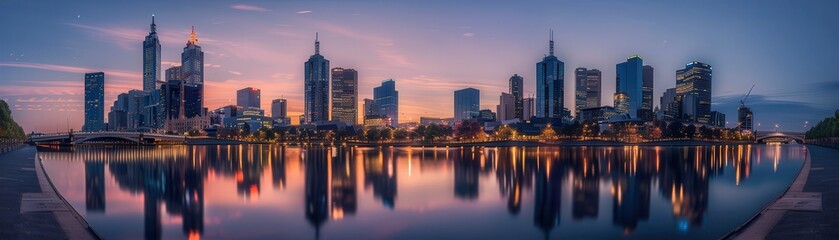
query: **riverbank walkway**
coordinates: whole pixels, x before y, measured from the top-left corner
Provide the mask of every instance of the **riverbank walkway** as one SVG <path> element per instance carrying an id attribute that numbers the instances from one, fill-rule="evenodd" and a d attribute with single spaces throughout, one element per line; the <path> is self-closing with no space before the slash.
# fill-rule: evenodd
<path id="1" fill-rule="evenodd" d="M 98 239 L 83 219 L 57 192 L 46 176 L 40 163 L 36 158 L 36 147 L 27 146 L 0 154 L 0 238 L 5 239 Z"/>
<path id="2" fill-rule="evenodd" d="M 809 240 L 824 239 L 839 239 L 839 149 L 835 149 L 812 145 L 807 145 L 810 157 L 804 164 L 800 173 L 785 193 L 767 206 L 764 210 L 737 235 L 734 239 L 805 239 Z"/>

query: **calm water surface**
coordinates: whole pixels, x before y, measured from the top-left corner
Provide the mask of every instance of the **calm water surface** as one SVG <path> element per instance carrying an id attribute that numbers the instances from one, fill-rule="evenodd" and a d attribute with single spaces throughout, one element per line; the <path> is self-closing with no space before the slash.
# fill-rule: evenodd
<path id="1" fill-rule="evenodd" d="M 107 239 L 244 239 L 248 238 L 319 239 L 569 239 L 716 239 L 743 223 L 788 186 L 808 155 L 806 147 L 799 145 L 774 146 L 770 145 L 689 147 L 564 147 L 446 148 L 289 147 L 270 145 L 236 146 L 80 147 L 71 152 L 40 149 L 39 154 L 51 179 L 60 192 L 100 235 Z"/>

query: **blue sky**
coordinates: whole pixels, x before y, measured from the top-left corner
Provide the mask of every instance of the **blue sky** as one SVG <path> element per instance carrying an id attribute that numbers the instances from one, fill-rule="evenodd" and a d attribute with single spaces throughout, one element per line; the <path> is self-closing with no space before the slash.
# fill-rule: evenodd
<path id="1" fill-rule="evenodd" d="M 322 54 L 336 67 L 355 68 L 360 76 L 360 99 L 372 96 L 372 88 L 388 77 L 396 80 L 400 96 L 401 120 L 417 120 L 419 116 L 452 117 L 453 90 L 468 87 L 480 88 L 482 108 L 494 109 L 509 77 L 517 73 L 525 78 L 526 93 L 534 93 L 535 65 L 547 52 L 548 29 L 554 29 L 557 55 L 566 65 L 566 107 L 573 109 L 573 68 L 597 68 L 603 72 L 603 105 L 611 105 L 616 64 L 637 53 L 655 69 L 655 104 L 664 90 L 675 86 L 675 71 L 694 59 L 713 65 L 713 109 L 725 113 L 729 122 L 736 125 L 736 106 L 752 84 L 757 84 L 749 100 L 761 130 L 772 130 L 777 123 L 784 131 L 803 131 L 805 120 L 813 124 L 839 108 L 839 73 L 833 71 L 839 51 L 839 16 L 833 13 L 839 6 L 837 1 L 625 1 L 567 2 L 401 1 L 319 1 L 315 2 L 235 1 L 146 1 L 129 3 L 120 1 L 6 1 L 0 2 L 0 98 L 10 101 L 14 116 L 27 131 L 53 132 L 71 128 L 79 129 L 83 119 L 83 72 L 106 71 L 106 101 L 109 107 L 118 93 L 141 87 L 141 43 L 148 30 L 151 15 L 155 13 L 163 47 L 163 67 L 176 65 L 192 25 L 206 54 L 207 107 L 211 109 L 235 102 L 235 90 L 248 86 L 262 89 L 264 108 L 273 98 L 288 97 L 290 116 L 302 113 L 303 64 L 313 52 L 314 32 L 320 32 Z"/>

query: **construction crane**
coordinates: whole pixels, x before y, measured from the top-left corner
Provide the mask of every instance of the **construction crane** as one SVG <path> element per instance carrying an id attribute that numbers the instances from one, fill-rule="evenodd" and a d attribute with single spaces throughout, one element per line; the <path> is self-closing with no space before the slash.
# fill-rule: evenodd
<path id="1" fill-rule="evenodd" d="M 748 97 L 755 86 L 755 84 L 753 84 L 753 85 L 748 92 L 743 98 L 740 102 L 741 102 L 741 106 L 745 106 L 745 102 Z"/>

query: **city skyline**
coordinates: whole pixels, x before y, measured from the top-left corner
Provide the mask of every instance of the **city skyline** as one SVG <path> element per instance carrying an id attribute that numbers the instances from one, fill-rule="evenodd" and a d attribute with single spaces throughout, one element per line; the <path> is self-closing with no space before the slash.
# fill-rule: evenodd
<path id="1" fill-rule="evenodd" d="M 162 61 L 165 69 L 178 64 L 180 49 L 192 25 L 202 37 L 201 45 L 206 53 L 206 89 L 204 107 L 211 109 L 231 104 L 235 99 L 235 90 L 246 85 L 264 90 L 263 106 L 269 106 L 272 99 L 284 96 L 288 99 L 289 116 L 296 121 L 302 110 L 303 61 L 311 53 L 312 33 L 320 31 L 324 54 L 336 65 L 360 70 L 358 99 L 371 98 L 370 90 L 383 79 L 396 79 L 400 93 L 400 122 L 418 121 L 420 116 L 451 117 L 452 90 L 473 86 L 481 91 L 481 109 L 494 109 L 500 92 L 507 92 L 507 78 L 516 73 L 524 78 L 524 96 L 533 96 L 536 78 L 533 65 L 545 56 L 546 29 L 555 28 L 557 57 L 566 64 L 564 79 L 574 79 L 572 69 L 579 67 L 603 69 L 603 106 L 612 102 L 614 72 L 608 70 L 627 56 L 637 54 L 643 56 L 645 64 L 656 68 L 653 98 L 658 98 L 666 89 L 675 87 L 675 71 L 694 60 L 715 66 L 712 109 L 734 117 L 741 98 L 752 84 L 758 84 L 747 103 L 755 113 L 757 130 L 769 130 L 778 122 L 783 130 L 803 130 L 804 121 L 816 121 L 836 109 L 836 97 L 830 94 L 839 88 L 834 75 L 816 70 L 828 68 L 830 62 L 813 60 L 776 68 L 765 68 L 776 62 L 770 56 L 790 59 L 805 53 L 827 61 L 837 50 L 772 46 L 771 37 L 783 39 L 773 44 L 802 44 L 785 36 L 797 25 L 835 17 L 813 5 L 796 9 L 816 16 L 793 19 L 769 33 L 748 29 L 751 25 L 770 24 L 770 12 L 784 10 L 783 6 L 742 13 L 766 21 L 728 27 L 720 26 L 732 10 L 746 8 L 748 4 L 730 4 L 720 13 L 722 20 L 708 20 L 696 34 L 672 29 L 662 16 L 632 16 L 629 21 L 649 28 L 629 33 L 641 37 L 623 45 L 594 36 L 579 37 L 572 35 L 570 30 L 591 25 L 583 21 L 564 21 L 553 19 L 517 30 L 507 25 L 488 26 L 460 18 L 443 19 L 436 23 L 418 24 L 410 21 L 422 18 L 423 10 L 408 14 L 407 19 L 396 23 L 382 23 L 386 16 L 371 16 L 397 6 L 364 9 L 364 3 L 345 14 L 355 18 L 344 24 L 332 18 L 322 4 L 293 4 L 281 6 L 208 3 L 208 9 L 252 16 L 244 20 L 175 15 L 173 11 L 183 7 L 176 3 L 169 9 L 137 9 L 118 11 L 128 16 L 102 14 L 76 10 L 77 14 L 61 14 L 33 20 L 32 27 L 42 26 L 61 31 L 62 37 L 49 47 L 25 42 L 29 39 L 37 39 L 38 33 L 28 33 L 12 25 L 10 19 L 18 15 L 15 8 L 34 8 L 38 3 L 4 8 L 0 27 L 16 36 L 0 42 L 9 47 L 8 54 L 0 54 L 0 98 L 9 100 L 15 116 L 27 131 L 52 132 L 65 129 L 65 124 L 79 130 L 83 121 L 83 75 L 87 72 L 105 71 L 105 108 L 110 107 L 118 94 L 142 88 L 142 41 L 148 31 L 150 16 L 154 14 L 162 49 Z M 564 106 L 574 113 L 574 81 L 564 81 Z M 809 45 L 824 45 L 837 39 L 836 33 L 826 32 Z M 421 33 L 409 33 L 395 28 L 399 23 L 424 26 Z M 276 44 L 276 41 L 288 41 L 287 49 L 266 50 L 260 47 Z M 507 56 L 486 64 L 473 65 L 465 62 L 499 57 L 494 55 Z M 288 28 L 267 17 L 274 16 L 295 24 Z M 595 29 L 603 32 L 614 31 L 626 22 Z M 444 41 L 439 47 L 421 40 L 436 39 Z M 271 24 L 276 31 L 263 31 L 264 24 Z M 258 25 L 240 30 L 234 29 L 248 23 Z M 657 5 L 643 13 L 670 7 Z M 491 54 L 479 52 L 490 48 L 499 50 Z M 43 117 L 55 112 L 64 113 L 54 118 Z M 46 120 L 67 118 L 59 124 Z M 463 10 L 463 5 L 442 11 Z M 380 29 L 368 29 L 378 24 L 386 25 Z M 519 34 L 519 37 L 502 37 L 509 33 Z M 351 29 L 351 23 L 366 23 Z M 372 52 L 373 58 L 358 57 Z M 745 36 L 756 33 L 762 38 Z M 738 46 L 743 49 L 727 54 Z M 412 36 L 421 38 L 417 40 L 405 39 Z M 760 47 L 743 47 L 755 43 Z M 272 73 L 259 68 L 272 68 Z"/>

